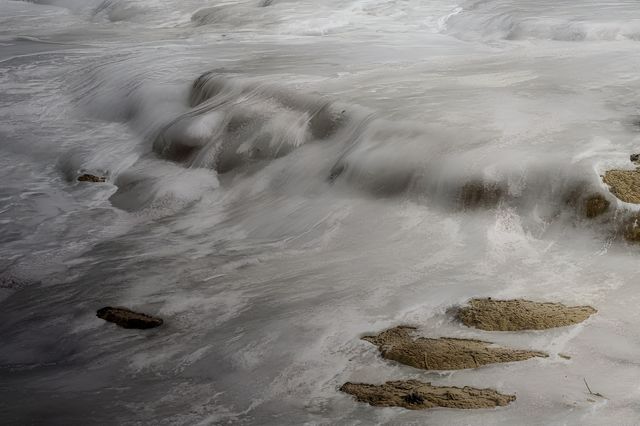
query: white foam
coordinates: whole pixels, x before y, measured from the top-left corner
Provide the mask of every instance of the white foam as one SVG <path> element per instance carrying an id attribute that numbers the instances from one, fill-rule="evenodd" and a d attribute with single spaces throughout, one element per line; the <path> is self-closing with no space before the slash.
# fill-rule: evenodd
<path id="1" fill-rule="evenodd" d="M 0 360 L 3 412 L 11 422 L 73 424 L 88 418 L 99 424 L 423 424 L 638 424 L 638 248 L 625 244 L 616 233 L 620 212 L 587 220 L 575 199 L 598 191 L 618 208 L 638 208 L 616 201 L 599 177 L 606 169 L 632 167 L 627 157 L 638 149 L 638 9 L 636 1 L 498 0 L 453 2 L 449 0 L 208 1 L 192 0 L 78 1 L 54 0 L 39 3 L 0 1 L 0 240 L 0 275 L 19 280 L 0 288 Z M 361 336 L 402 324 L 415 324 L 427 335 L 478 338 L 509 346 L 548 351 L 549 358 L 449 373 L 427 373 L 384 360 Z M 481 411 L 381 409 L 358 403 L 337 390 L 346 381 L 378 382 L 413 378 L 443 385 L 490 387 L 519 397 L 510 407 Z M 598 314 L 577 327 L 521 333 L 491 333 L 469 329 L 453 320 L 447 309 L 477 296 L 547 300 L 596 306 Z M 144 332 L 120 329 L 95 317 L 96 308 L 119 305 L 164 317 L 165 326 Z M 77 175 L 87 172 L 107 177 L 104 183 L 77 182 Z M 583 379 L 606 399 L 590 396 Z"/>

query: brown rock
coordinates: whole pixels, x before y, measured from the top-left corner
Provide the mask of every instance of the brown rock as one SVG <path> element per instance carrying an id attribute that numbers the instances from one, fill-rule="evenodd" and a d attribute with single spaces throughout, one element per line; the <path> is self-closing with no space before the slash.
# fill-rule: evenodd
<path id="1" fill-rule="evenodd" d="M 623 237 L 628 241 L 634 243 L 640 243 L 640 215 L 633 215 L 624 221 L 622 228 Z"/>
<path id="2" fill-rule="evenodd" d="M 594 218 L 604 213 L 608 210 L 610 203 L 606 198 L 600 194 L 593 194 L 586 198 L 584 202 L 584 210 L 586 218 Z"/>
<path id="3" fill-rule="evenodd" d="M 457 318 L 467 326 L 484 330 L 497 331 L 540 330 L 577 324 L 585 320 L 598 311 L 590 306 L 580 306 L 570 307 L 557 303 L 542 303 L 525 300 L 495 300 L 488 298 L 486 299 L 473 299 L 469 302 L 469 306 L 460 308 L 457 313 Z"/>
<path id="4" fill-rule="evenodd" d="M 98 310 L 96 316 L 106 321 L 114 323 L 121 327 L 129 329 L 146 329 L 158 327 L 163 324 L 163 320 L 149 315 L 132 311 L 125 308 L 104 307 Z"/>
<path id="5" fill-rule="evenodd" d="M 510 349 L 496 346 L 489 342 L 477 340 L 450 338 L 426 338 L 413 336 L 414 327 L 401 326 L 387 330 L 375 336 L 367 336 L 362 339 L 377 345 L 384 358 L 417 368 L 428 370 L 453 370 L 479 367 L 487 364 L 520 361 L 535 357 L 547 357 L 548 355 L 542 352 Z"/>
<path id="6" fill-rule="evenodd" d="M 610 170 L 605 173 L 603 180 L 609 187 L 610 190 L 616 197 L 625 202 L 639 204 L 640 202 L 640 170 Z"/>
<path id="7" fill-rule="evenodd" d="M 345 383 L 340 390 L 356 397 L 358 401 L 367 403 L 373 406 L 390 407 L 400 407 L 415 410 L 439 407 L 466 409 L 493 408 L 499 406 L 505 406 L 516 399 L 515 395 L 505 395 L 491 389 L 479 389 L 468 387 L 461 388 L 455 387 L 438 387 L 415 380 L 406 381 L 390 381 L 380 385 L 352 383 Z"/>
<path id="8" fill-rule="evenodd" d="M 89 174 L 83 174 L 76 179 L 79 181 L 84 182 L 88 182 L 101 183 L 106 182 L 106 178 Z"/>

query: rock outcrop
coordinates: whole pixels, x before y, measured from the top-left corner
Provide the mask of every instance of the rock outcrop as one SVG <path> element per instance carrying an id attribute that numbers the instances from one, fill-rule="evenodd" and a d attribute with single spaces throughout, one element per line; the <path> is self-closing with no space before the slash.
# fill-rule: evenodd
<path id="1" fill-rule="evenodd" d="M 414 336 L 415 327 L 399 326 L 385 331 L 375 336 L 367 336 L 362 339 L 377 345 L 384 358 L 417 368 L 428 370 L 454 370 L 480 367 L 488 364 L 527 360 L 534 357 L 548 357 L 546 353 L 534 351 L 513 349 L 500 347 L 488 342 L 478 340 L 451 338 L 427 338 Z"/>
<path id="2" fill-rule="evenodd" d="M 459 308 L 457 312 L 457 318 L 467 326 L 490 331 L 505 331 L 540 330 L 577 324 L 585 320 L 597 312 L 594 308 L 587 306 L 579 306 L 569 307 L 559 303 L 542 303 L 519 299 L 515 300 L 496 300 L 488 298 L 485 299 L 472 299 L 466 307 Z"/>
<path id="3" fill-rule="evenodd" d="M 468 387 L 461 388 L 455 387 L 438 387 L 415 380 L 390 381 L 380 385 L 353 383 L 345 383 L 339 390 L 354 396 L 358 401 L 365 402 L 373 406 L 392 407 L 401 407 L 414 410 L 426 409 L 438 407 L 465 409 L 491 408 L 499 406 L 505 406 L 516 399 L 515 395 L 505 395 L 491 389 L 479 389 Z"/>
<path id="4" fill-rule="evenodd" d="M 630 203 L 640 204 L 640 170 L 610 170 L 605 173 L 603 180 L 609 187 L 610 191 L 619 199 L 625 202 Z"/>

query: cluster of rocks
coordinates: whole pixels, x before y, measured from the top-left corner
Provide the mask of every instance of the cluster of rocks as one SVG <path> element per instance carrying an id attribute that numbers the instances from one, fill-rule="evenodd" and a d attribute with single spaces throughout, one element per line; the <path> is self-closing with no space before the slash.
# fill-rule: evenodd
<path id="1" fill-rule="evenodd" d="M 545 352 L 502 347 L 486 341 L 443 337 L 435 338 L 418 336 L 416 326 L 398 326 L 372 336 L 364 336 L 362 339 L 377 346 L 382 358 L 423 370 L 455 370 L 476 368 L 489 364 L 522 361 L 536 357 L 549 357 Z M 410 409 L 425 409 L 437 407 L 468 409 L 504 406 L 515 400 L 515 395 L 505 395 L 491 389 L 479 389 L 468 387 L 441 387 L 415 380 L 390 381 L 381 385 L 347 382 L 339 390 L 354 396 L 357 400 L 375 406 L 388 407 L 392 406 Z M 468 305 L 455 309 L 454 314 L 459 321 L 466 326 L 488 331 L 508 331 L 541 330 L 578 324 L 597 312 L 594 308 L 587 306 L 570 307 L 557 303 L 543 303 L 524 300 L 495 300 L 488 298 L 471 300 Z"/>
<path id="2" fill-rule="evenodd" d="M 606 171 L 602 178 L 612 194 L 623 202 L 634 204 L 640 204 L 640 154 L 631 154 L 630 160 L 636 168 L 632 170 L 621 170 L 617 169 Z M 620 231 L 625 240 L 635 243 L 640 243 L 640 214 L 636 212 L 631 213 L 624 214 L 621 223 Z"/>
<path id="3" fill-rule="evenodd" d="M 502 347 L 483 340 L 444 337 L 432 338 L 417 335 L 417 328 L 410 326 L 398 326 L 374 335 L 361 338 L 375 345 L 383 358 L 423 370 L 456 370 L 477 368 L 489 364 L 522 361 L 537 357 L 549 357 L 546 352 Z M 515 395 L 502 394 L 492 389 L 486 389 L 434 386 L 430 383 L 416 380 L 387 381 L 380 385 L 348 382 L 341 386 L 341 391 L 354 396 L 357 400 L 374 406 L 389 407 L 400 407 L 413 410 L 440 407 L 463 409 L 489 408 L 507 405 L 516 399 Z M 508 331 L 541 330 L 578 324 L 597 312 L 594 308 L 587 306 L 570 307 L 557 303 L 542 303 L 525 300 L 496 300 L 488 298 L 470 300 L 467 306 L 460 307 L 455 310 L 455 317 L 465 326 L 487 331 Z M 630 159 L 638 166 L 635 170 L 609 170 L 602 177 L 613 195 L 625 202 L 640 204 L 640 154 L 633 154 Z M 105 307 L 97 310 L 97 317 L 127 329 L 148 329 L 161 326 L 164 321 L 160 318 L 119 307 Z M 460 197 L 464 209 L 496 205 L 504 190 L 498 186 L 474 182 L 463 186 Z M 597 193 L 582 198 L 581 204 L 586 218 L 594 218 L 608 211 L 610 203 L 603 195 Z M 623 234 L 627 240 L 640 242 L 640 215 L 635 215 L 624 221 Z M 81 182 L 106 183 L 106 177 L 85 173 L 76 178 Z"/>
<path id="4" fill-rule="evenodd" d="M 640 154 L 631 154 L 630 159 L 636 169 L 615 169 L 606 171 L 601 177 L 612 195 L 623 202 L 633 204 L 640 204 Z M 602 193 L 590 193 L 581 188 L 577 188 L 568 195 L 566 200 L 569 205 L 576 207 L 579 213 L 589 219 L 597 218 L 609 211 L 611 203 Z M 636 209 L 617 209 L 615 216 L 608 218 L 613 220 L 616 232 L 629 242 L 634 243 L 640 243 L 640 214 Z"/>
<path id="5" fill-rule="evenodd" d="M 495 208 L 507 194 L 505 186 L 497 182 L 486 182 L 479 180 L 473 180 L 462 185 L 458 192 L 457 199 L 458 207 L 464 210 L 469 210 L 481 208 Z M 625 203 L 640 204 L 640 154 L 631 154 L 630 159 L 636 169 L 625 170 L 621 169 L 608 170 L 601 176 L 602 180 L 607 186 L 612 195 Z M 602 193 L 587 191 L 583 186 L 575 189 L 566 195 L 566 202 L 577 209 L 578 214 L 589 219 L 600 217 L 609 211 L 611 204 L 610 200 Z M 640 244 L 640 212 L 620 210 L 616 214 L 614 221 L 618 233 L 627 241 Z"/>

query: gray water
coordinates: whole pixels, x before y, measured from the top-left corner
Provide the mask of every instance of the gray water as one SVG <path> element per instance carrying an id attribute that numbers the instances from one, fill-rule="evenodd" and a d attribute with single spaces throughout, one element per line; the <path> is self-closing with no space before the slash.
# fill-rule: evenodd
<path id="1" fill-rule="evenodd" d="M 2 424 L 232 424 L 635 425 L 640 423 L 639 249 L 622 241 L 616 229 L 615 210 L 636 208 L 612 198 L 598 176 L 610 167 L 629 168 L 628 155 L 640 148 L 640 6 L 636 0 L 357 0 L 298 1 L 54 0 L 29 2 L 0 0 L 0 417 Z M 448 373 L 424 372 L 383 360 L 360 336 L 401 324 L 417 324 L 426 335 L 482 338 L 510 346 L 548 351 L 551 357 Z M 515 404 L 495 410 L 437 410 L 418 412 L 360 404 L 337 390 L 344 381 L 378 382 L 410 378 L 445 385 L 487 387 L 518 395 Z M 599 314 L 579 326 L 542 332 L 488 333 L 464 328 L 446 310 L 478 296 L 517 297 L 596 306 Z M 164 317 L 166 326 L 148 331 L 122 330 L 95 317 L 96 309 L 108 305 L 125 306 Z M 602 192 L 612 203 L 612 212 L 599 219 L 586 219 L 566 197 L 574 193 Z M 497 204 L 460 205 L 464 186 L 478 182 L 500 189 Z M 107 183 L 89 184 L 74 180 L 83 172 L 107 176 Z M 589 396 L 583 379 L 606 399 Z"/>

